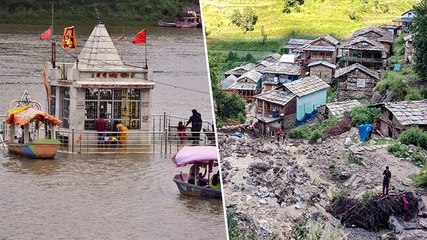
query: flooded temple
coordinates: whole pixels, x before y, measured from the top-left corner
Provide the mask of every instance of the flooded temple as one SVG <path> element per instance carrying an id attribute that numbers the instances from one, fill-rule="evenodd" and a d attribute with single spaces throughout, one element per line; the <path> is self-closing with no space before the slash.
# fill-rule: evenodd
<path id="1" fill-rule="evenodd" d="M 123 62 L 114 45 L 103 23 L 98 23 L 93 30 L 79 55 L 71 63 L 50 63 L 46 64 L 47 74 L 51 91 L 49 113 L 63 121 L 56 134 L 56 138 L 70 140 L 69 132 L 78 133 L 85 132 L 87 136 L 80 137 L 79 141 L 96 141 L 95 121 L 103 114 L 109 125 L 106 131 L 114 131 L 114 125 L 121 122 L 129 129 L 129 133 L 136 132 L 147 132 L 150 127 L 151 94 L 154 86 L 152 69 L 126 66 Z M 73 136 L 73 142 L 77 138 Z"/>

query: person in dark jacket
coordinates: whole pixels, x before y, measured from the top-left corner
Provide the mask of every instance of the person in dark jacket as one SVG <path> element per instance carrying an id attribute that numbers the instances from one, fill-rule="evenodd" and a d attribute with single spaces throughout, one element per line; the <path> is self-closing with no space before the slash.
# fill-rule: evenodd
<path id="1" fill-rule="evenodd" d="M 384 195 L 388 194 L 389 190 L 389 186 L 391 177 L 391 171 L 390 173 L 389 168 L 390 167 L 386 166 L 386 170 L 384 170 L 383 175 L 384 175 L 383 182 L 383 195 Z"/>
<path id="2" fill-rule="evenodd" d="M 191 122 L 191 127 L 192 137 L 193 143 L 197 143 L 198 140 L 199 142 L 200 136 L 200 132 L 202 128 L 202 121 L 201 114 L 196 111 L 198 110 L 194 109 L 192 111 L 192 115 L 189 119 L 185 126 L 188 126 Z"/>

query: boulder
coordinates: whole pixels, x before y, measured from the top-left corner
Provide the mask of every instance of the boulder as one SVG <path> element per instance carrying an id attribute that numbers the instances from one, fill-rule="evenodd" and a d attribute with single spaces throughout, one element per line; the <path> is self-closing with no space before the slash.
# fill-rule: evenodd
<path id="1" fill-rule="evenodd" d="M 396 217 L 392 216 L 390 216 L 388 221 L 389 227 L 394 233 L 401 233 L 403 230 L 403 226 Z"/>

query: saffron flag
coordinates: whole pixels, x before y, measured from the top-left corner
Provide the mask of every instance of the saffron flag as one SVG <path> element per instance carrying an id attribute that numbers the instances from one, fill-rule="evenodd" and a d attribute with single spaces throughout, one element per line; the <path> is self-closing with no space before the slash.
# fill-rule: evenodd
<path id="1" fill-rule="evenodd" d="M 40 39 L 43 40 L 50 39 L 52 36 L 52 27 L 50 26 L 49 28 L 42 33 L 40 35 Z"/>
<path id="2" fill-rule="evenodd" d="M 136 44 L 145 44 L 146 42 L 146 29 L 144 29 L 139 32 L 138 32 L 134 38 L 131 42 L 131 43 Z"/>
<path id="3" fill-rule="evenodd" d="M 77 44 L 76 43 L 76 36 L 74 26 L 70 27 L 64 28 L 64 31 L 61 43 L 61 47 L 66 50 L 75 49 Z"/>

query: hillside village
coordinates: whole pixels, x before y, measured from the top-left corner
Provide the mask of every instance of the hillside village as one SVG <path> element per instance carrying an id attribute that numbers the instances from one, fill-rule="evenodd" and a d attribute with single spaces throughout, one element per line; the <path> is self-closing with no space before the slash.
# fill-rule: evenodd
<path id="1" fill-rule="evenodd" d="M 228 70 L 219 86 L 224 91 L 241 96 L 247 101 L 247 119 L 243 126 L 225 127 L 219 130 L 219 143 L 226 205 L 229 210 L 229 229 L 230 239 L 285 239 L 424 239 L 427 234 L 427 214 L 424 209 L 427 193 L 414 176 L 419 173 L 427 158 L 426 147 L 402 144 L 400 138 L 408 136 L 415 126 L 425 130 L 427 125 L 427 100 L 402 100 L 390 88 L 382 94 L 377 90 L 386 70 L 398 72 L 414 62 L 413 36 L 408 31 L 416 12 L 407 11 L 391 25 L 371 26 L 356 31 L 348 41 L 342 42 L 327 34 L 311 39 L 291 38 L 283 48 L 284 54 L 274 53 L 255 63 L 251 63 Z M 347 113 L 364 106 L 378 111 L 373 122 L 355 121 Z M 389 58 L 393 56 L 393 43 L 400 35 L 404 36 L 405 51 L 403 61 L 398 64 L 392 64 Z M 388 195 L 381 194 L 382 174 L 385 166 L 390 166 L 393 178 L 393 191 Z M 368 141 L 360 141 L 357 126 L 362 123 L 373 123 L 375 132 Z M 284 142 L 276 136 L 281 127 L 286 134 Z M 409 198 L 409 209 L 404 211 L 402 201 Z M 235 131 L 243 133 L 243 137 L 232 135 Z M 331 99 L 329 91 L 335 92 Z"/>

